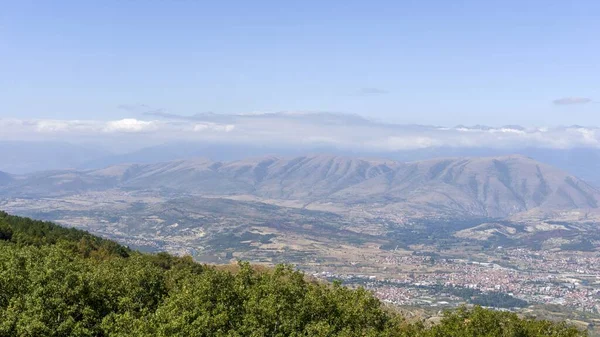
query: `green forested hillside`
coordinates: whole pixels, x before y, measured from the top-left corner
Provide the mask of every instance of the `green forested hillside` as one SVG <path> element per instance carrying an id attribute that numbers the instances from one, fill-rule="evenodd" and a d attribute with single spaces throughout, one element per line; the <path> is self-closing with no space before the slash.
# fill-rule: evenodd
<path id="1" fill-rule="evenodd" d="M 520 319 L 515 315 L 476 308 L 471 310 L 463 309 L 448 313 L 439 325 L 426 329 L 421 323 L 409 323 L 385 307 L 367 291 L 348 289 L 338 284 L 329 285 L 308 280 L 304 275 L 287 266 L 259 270 L 244 262 L 233 270 L 197 264 L 190 257 L 178 258 L 163 253 L 155 255 L 142 254 L 79 230 L 63 228 L 53 224 L 12 216 L 0 211 L 0 336 L 266 336 L 582 336 L 586 334 L 564 324 Z"/>

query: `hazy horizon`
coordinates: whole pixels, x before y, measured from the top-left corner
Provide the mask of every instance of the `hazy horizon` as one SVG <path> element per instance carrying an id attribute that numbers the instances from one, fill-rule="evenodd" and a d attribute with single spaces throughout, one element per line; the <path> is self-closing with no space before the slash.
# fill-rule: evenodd
<path id="1" fill-rule="evenodd" d="M 221 160 L 239 158 L 245 154 L 322 152 L 379 155 L 404 159 L 429 157 L 449 153 L 490 155 L 538 151 L 547 159 L 547 150 L 578 153 L 577 149 L 600 151 L 600 94 L 597 79 L 600 72 L 599 45 L 594 43 L 600 25 L 594 13 L 600 10 L 600 3 L 589 0 L 572 2 L 544 1 L 485 3 L 471 0 L 457 4 L 436 0 L 421 2 L 323 2 L 307 1 L 293 5 L 267 1 L 239 2 L 160 1 L 128 2 L 109 0 L 96 4 L 68 0 L 55 2 L 25 1 L 4 3 L 0 16 L 0 73 L 0 142 L 7 158 L 0 162 L 0 169 L 17 172 L 54 168 L 98 166 L 127 161 L 164 160 L 202 155 Z"/>

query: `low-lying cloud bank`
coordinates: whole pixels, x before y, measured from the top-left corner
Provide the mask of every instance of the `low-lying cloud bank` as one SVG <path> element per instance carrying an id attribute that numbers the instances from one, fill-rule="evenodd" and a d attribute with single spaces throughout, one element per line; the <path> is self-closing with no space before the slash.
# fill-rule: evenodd
<path id="1" fill-rule="evenodd" d="M 469 127 L 465 126 L 447 127 L 388 124 L 369 120 L 357 115 L 317 112 L 249 113 L 230 115 L 206 113 L 190 116 L 173 115 L 160 111 L 145 113 L 144 119 L 131 118 L 109 121 L 77 120 L 40 120 L 0 119 L 0 140 L 56 140 L 97 142 L 134 141 L 140 144 L 153 144 L 171 141 L 203 141 L 252 144 L 305 145 L 328 146 L 377 151 L 388 151 L 409 150 L 436 147 L 506 148 L 517 147 L 569 148 L 580 147 L 600 148 L 600 129 L 595 127 L 570 126 L 553 128 L 527 128 L 515 125 L 499 127 L 477 126 Z"/>

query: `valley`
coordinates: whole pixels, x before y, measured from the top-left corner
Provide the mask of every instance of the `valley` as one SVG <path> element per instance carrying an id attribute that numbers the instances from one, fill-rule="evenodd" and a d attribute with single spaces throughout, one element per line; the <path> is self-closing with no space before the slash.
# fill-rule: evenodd
<path id="1" fill-rule="evenodd" d="M 595 324 L 600 316 L 600 241 L 598 201 L 600 194 L 596 188 L 564 172 L 520 156 L 468 159 L 453 159 L 408 163 L 326 156 L 285 159 L 270 157 L 230 163 L 216 163 L 204 160 L 183 161 L 145 165 L 126 165 L 90 171 L 55 171 L 8 177 L 0 190 L 0 210 L 80 228 L 140 250 L 151 252 L 165 251 L 178 255 L 191 255 L 199 262 L 228 264 L 240 259 L 263 264 L 289 263 L 318 278 L 343 280 L 345 284 L 370 288 L 383 300 L 397 306 L 426 308 L 433 311 L 466 303 L 486 305 L 524 313 L 544 313 L 559 318 L 563 307 L 571 313 L 568 318 Z"/>

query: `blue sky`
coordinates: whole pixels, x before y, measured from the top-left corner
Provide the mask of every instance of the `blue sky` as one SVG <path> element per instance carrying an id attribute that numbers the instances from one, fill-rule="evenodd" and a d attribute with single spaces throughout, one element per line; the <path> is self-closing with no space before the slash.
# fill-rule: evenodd
<path id="1" fill-rule="evenodd" d="M 145 104 L 153 109 L 161 108 L 171 113 L 187 115 L 209 111 L 226 114 L 255 112 L 300 111 L 324 111 L 359 114 L 388 122 L 445 125 L 470 124 L 550 126 L 563 124 L 600 125 L 600 43 L 598 38 L 600 1 L 536 1 L 225 1 L 169 0 L 35 1 L 0 1 L 0 118 L 87 120 L 92 119 L 144 118 L 138 110 L 118 108 L 123 105 Z"/>

